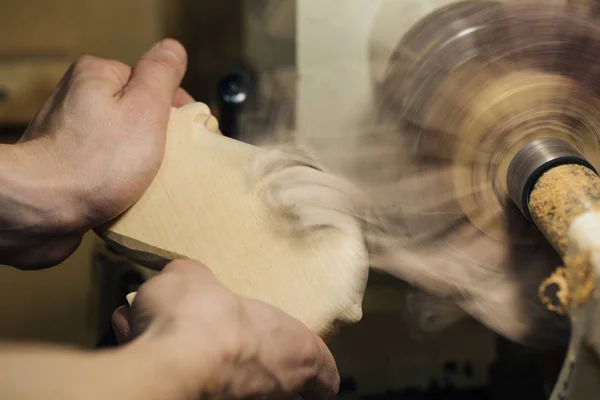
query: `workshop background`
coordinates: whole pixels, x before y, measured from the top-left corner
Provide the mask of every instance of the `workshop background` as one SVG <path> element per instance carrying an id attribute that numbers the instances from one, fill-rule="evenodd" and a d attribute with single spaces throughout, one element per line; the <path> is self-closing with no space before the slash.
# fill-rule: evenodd
<path id="1" fill-rule="evenodd" d="M 219 117 L 224 134 L 242 139 L 250 132 L 268 135 L 275 129 L 301 128 L 303 132 L 342 131 L 356 127 L 356 117 L 368 112 L 371 72 L 366 69 L 374 53 L 368 49 L 374 34 L 390 40 L 399 37 L 399 31 L 389 34 L 388 27 L 399 27 L 391 12 L 401 0 L 237 0 L 215 1 L 181 0 L 1 0 L 0 9 L 0 109 L 0 140 L 6 143 L 15 142 L 75 58 L 85 53 L 119 60 L 131 64 L 156 41 L 167 36 L 180 39 L 189 52 L 189 69 L 183 85 L 197 100 L 208 103 Z M 423 332 L 408 315 L 406 301 L 410 289 L 401 282 L 372 273 L 365 301 L 365 316 L 360 324 L 343 328 L 331 344 L 344 379 L 339 398 L 454 399 L 546 399 L 562 355 L 539 354 L 502 340 L 470 318 L 440 333 Z M 124 295 L 152 275 L 108 250 L 93 234 L 88 234 L 77 252 L 59 267 L 44 271 L 22 272 L 6 267 L 0 269 L 0 338 L 66 343 L 89 348 L 96 348 L 115 345 L 109 325 L 111 312 L 124 301 Z M 311 138 L 316 141 L 339 139 L 334 135 Z"/>

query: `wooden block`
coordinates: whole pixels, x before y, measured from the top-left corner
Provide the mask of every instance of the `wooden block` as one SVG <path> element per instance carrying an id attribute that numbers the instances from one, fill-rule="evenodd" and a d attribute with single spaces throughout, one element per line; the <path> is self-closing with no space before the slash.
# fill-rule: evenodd
<path id="1" fill-rule="evenodd" d="M 266 203 L 263 190 L 281 178 L 266 177 L 255 184 L 249 179 L 252 163 L 260 157 L 274 157 L 271 151 L 216 134 L 216 122 L 205 104 L 197 103 L 173 111 L 168 130 L 165 158 L 155 180 L 140 200 L 121 217 L 99 231 L 100 235 L 134 260 L 145 265 L 161 265 L 165 260 L 189 258 L 201 261 L 211 268 L 224 285 L 238 294 L 270 303 L 302 321 L 312 330 L 324 336 L 331 334 L 338 323 L 358 322 L 362 315 L 362 301 L 368 275 L 368 256 L 360 224 L 350 216 L 342 228 L 334 226 L 317 227 L 299 233 L 286 230 L 283 214 Z M 299 197 L 292 207 L 303 207 L 306 201 L 319 203 L 323 196 L 305 197 L 308 192 L 300 188 L 294 193 L 286 195 Z M 307 167 L 296 167 L 295 172 L 304 174 L 308 180 L 326 173 Z"/>

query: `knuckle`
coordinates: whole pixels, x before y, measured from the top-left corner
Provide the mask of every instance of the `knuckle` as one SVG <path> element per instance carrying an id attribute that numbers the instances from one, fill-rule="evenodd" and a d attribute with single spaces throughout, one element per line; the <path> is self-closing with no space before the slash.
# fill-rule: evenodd
<path id="1" fill-rule="evenodd" d="M 100 61 L 100 59 L 94 56 L 88 55 L 82 55 L 77 58 L 73 64 L 73 67 L 76 73 L 77 72 L 85 71 L 89 69 L 97 66 Z"/>
<path id="2" fill-rule="evenodd" d="M 108 67 L 116 69 L 126 67 L 127 69 L 127 65 L 115 59 L 108 58 L 106 59 L 101 59 L 100 61 L 105 65 Z"/>
<path id="3" fill-rule="evenodd" d="M 315 369 L 319 365 L 321 356 L 319 347 L 316 341 L 312 336 L 308 336 L 301 347 L 299 353 L 301 356 L 304 367 L 307 367 L 311 369 Z"/>
<path id="4" fill-rule="evenodd" d="M 228 300 L 224 298 L 219 298 L 219 316 L 213 316 L 216 318 L 209 318 L 214 328 L 215 340 L 213 349 L 220 365 L 238 366 L 249 362 L 255 355 L 253 350 L 255 337 L 248 330 L 249 327 L 240 321 L 235 313 L 232 309 L 232 305 L 222 305 Z M 226 330 L 221 329 L 223 326 L 227 326 Z"/>
<path id="5" fill-rule="evenodd" d="M 251 328 L 246 322 L 245 308 L 240 298 L 232 292 L 222 286 L 217 282 L 213 282 L 217 284 L 213 286 L 212 299 L 218 306 L 218 314 L 214 316 L 216 320 L 230 324 L 232 328 L 231 335 L 236 339 L 242 330 Z"/>
<path id="6" fill-rule="evenodd" d="M 71 84 L 79 89 L 85 89 L 87 91 L 105 88 L 107 83 L 115 80 L 115 76 L 119 79 L 119 74 L 114 61 L 100 58 L 88 55 L 82 55 L 75 60 L 71 67 Z"/>
<path id="7" fill-rule="evenodd" d="M 244 350 L 243 340 L 239 334 L 234 332 L 230 332 L 223 335 L 221 339 L 221 359 L 224 364 L 236 364 L 242 361 Z"/>
<path id="8" fill-rule="evenodd" d="M 90 55 L 82 55 L 77 58 L 72 65 L 73 71 L 77 74 L 87 74 L 91 72 L 95 74 L 99 74 L 104 77 L 109 72 L 114 74 L 121 75 L 121 72 L 130 68 L 116 60 L 100 58 Z"/>
<path id="9" fill-rule="evenodd" d="M 332 392 L 335 394 L 339 392 L 341 383 L 341 379 L 340 375 L 336 373 L 332 378 L 331 387 Z"/>

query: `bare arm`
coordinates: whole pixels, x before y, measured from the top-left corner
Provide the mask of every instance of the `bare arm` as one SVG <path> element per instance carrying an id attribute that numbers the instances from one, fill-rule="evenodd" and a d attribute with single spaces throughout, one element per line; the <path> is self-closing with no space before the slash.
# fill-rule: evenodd
<path id="1" fill-rule="evenodd" d="M 65 258 L 79 245 L 81 237 L 85 230 L 83 223 L 76 221 L 75 217 L 78 213 L 76 206 L 70 199 L 74 198 L 72 191 L 76 190 L 77 185 L 71 185 L 61 175 L 50 176 L 52 169 L 49 163 L 43 161 L 39 141 L 14 145 L 0 145 L 0 264 L 7 264 L 19 267 L 30 264 L 36 269 L 53 265 Z M 39 167 L 39 165 L 46 165 L 45 169 Z"/>
<path id="2" fill-rule="evenodd" d="M 186 69 L 187 54 L 179 42 L 168 40 L 159 43 L 146 53 L 133 68 L 117 61 L 87 56 L 79 58 L 66 73 L 62 80 L 27 128 L 21 141 L 15 145 L 0 145 L 0 264 L 7 264 L 22 269 L 39 269 L 53 266 L 67 258 L 78 246 L 84 233 L 116 217 L 136 202 L 152 181 L 162 161 L 167 128 L 171 107 L 178 107 L 194 101 L 179 85 Z"/>
<path id="3" fill-rule="evenodd" d="M 67 258 L 78 246 L 83 235 L 86 231 L 118 215 L 138 198 L 152 179 L 162 158 L 166 127 L 171 106 L 180 106 L 194 100 L 178 86 L 186 68 L 186 54 L 181 45 L 173 41 L 165 41 L 157 44 L 132 68 L 116 61 L 84 56 L 74 63 L 27 129 L 22 140 L 16 145 L 0 145 L 0 265 L 9 265 L 24 269 L 38 269 L 52 266 Z M 179 378 L 169 376 L 169 353 L 155 344 L 142 341 L 117 350 L 98 352 L 90 352 L 64 347 L 30 346 L 7 343 L 0 345 L 0 399 L 103 399 L 114 398 L 137 399 L 173 399 L 184 398 L 175 388 Z"/>
<path id="4" fill-rule="evenodd" d="M 143 400 L 164 399 L 175 400 L 188 398 L 184 392 L 179 378 L 169 371 L 170 362 L 159 346 L 136 343 L 114 350 L 92 352 L 63 347 L 53 347 L 37 345 L 27 346 L 9 343 L 0 345 L 0 397 L 5 400 L 20 399 L 34 399 L 65 400 L 76 399 L 97 400 L 112 399 Z"/>
<path id="5" fill-rule="evenodd" d="M 334 397 L 339 385 L 339 375 L 332 354 L 322 340 L 298 321 L 267 304 L 238 296 L 227 290 L 205 266 L 193 261 L 173 261 L 157 276 L 142 285 L 131 307 L 119 308 L 113 319 L 119 341 L 126 344 L 118 349 L 92 352 L 63 347 L 25 346 L 8 343 L 0 346 L 0 398 L 4 400 L 21 399 L 80 400 L 120 399 L 129 400 L 197 400 L 207 396 L 213 399 L 288 398 L 300 392 L 306 399 L 323 400 Z"/>
<path id="6" fill-rule="evenodd" d="M 281 398 L 303 391 L 318 399 L 331 397 L 337 390 L 339 377 L 333 356 L 323 341 L 299 322 L 268 305 L 236 296 L 225 289 L 205 266 L 191 261 L 173 262 L 157 277 L 142 285 L 131 308 L 120 309 L 115 318 L 118 334 L 127 344 L 119 349 L 95 352 L 62 347 L 26 346 L 7 343 L 0 346 L 0 399 L 61 399 L 192 400 L 207 395 L 212 398 L 244 399 L 273 396 Z M 163 41 L 152 48 L 133 69 L 116 61 L 85 57 L 74 64 L 26 131 L 23 141 L 13 146 L 0 146 L 0 263 L 24 269 L 37 269 L 51 266 L 65 259 L 78 245 L 84 232 L 118 216 L 137 200 L 151 182 L 161 162 L 170 110 L 193 101 L 179 86 L 185 70 L 187 56 L 181 45 L 173 41 Z"/>

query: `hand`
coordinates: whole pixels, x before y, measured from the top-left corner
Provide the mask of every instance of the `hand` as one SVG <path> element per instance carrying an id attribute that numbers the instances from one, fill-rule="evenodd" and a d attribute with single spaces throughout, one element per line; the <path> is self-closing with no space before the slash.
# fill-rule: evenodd
<path id="1" fill-rule="evenodd" d="M 117 310 L 113 317 L 113 324 L 119 341 L 152 344 L 153 351 L 164 354 L 161 362 L 169 366 L 169 376 L 181 379 L 178 383 L 185 393 L 181 393 L 182 398 L 197 398 L 201 394 L 225 398 L 241 399 L 262 396 L 284 397 L 298 393 L 318 398 L 329 398 L 338 391 L 339 377 L 334 359 L 324 342 L 298 321 L 265 303 L 240 297 L 225 289 L 205 266 L 193 261 L 176 261 L 171 263 L 157 276 L 141 286 L 130 308 L 126 306 Z"/>
<path id="2" fill-rule="evenodd" d="M 77 248 L 85 232 L 118 216 L 128 208 L 142 195 L 153 179 L 160 165 L 164 152 L 165 138 L 171 107 L 179 107 L 194 101 L 179 86 L 186 70 L 187 56 L 182 46 L 174 40 L 166 40 L 157 44 L 132 68 L 117 61 L 85 56 L 75 62 L 29 126 L 21 142 L 12 146 L 0 146 L 4 174 L 0 173 L 0 183 L 10 183 L 11 190 L 3 190 L 0 196 L 0 263 L 13 265 L 23 269 L 44 268 L 62 261 Z"/>

